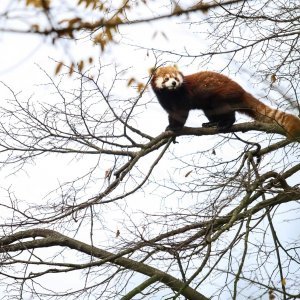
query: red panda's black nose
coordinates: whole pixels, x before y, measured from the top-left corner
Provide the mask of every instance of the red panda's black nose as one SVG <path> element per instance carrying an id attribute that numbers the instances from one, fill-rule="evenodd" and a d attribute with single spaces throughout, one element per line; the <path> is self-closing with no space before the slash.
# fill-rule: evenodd
<path id="1" fill-rule="evenodd" d="M 172 86 L 176 86 L 176 81 L 172 81 Z"/>

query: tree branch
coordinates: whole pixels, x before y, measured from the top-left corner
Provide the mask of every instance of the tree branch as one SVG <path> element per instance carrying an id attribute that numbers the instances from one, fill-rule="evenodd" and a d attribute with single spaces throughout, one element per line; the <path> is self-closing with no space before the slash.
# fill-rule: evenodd
<path id="1" fill-rule="evenodd" d="M 193 300 L 207 300 L 209 299 L 190 287 L 186 287 L 185 283 L 164 272 L 140 262 L 127 258 L 122 257 L 114 258 L 114 254 L 96 247 L 87 244 L 74 239 L 70 238 L 55 231 L 46 229 L 33 229 L 15 233 L 8 237 L 4 237 L 0 239 L 0 253 L 20 251 L 31 249 L 45 248 L 55 246 L 60 246 L 75 250 L 100 259 L 104 259 L 111 263 L 156 279 L 170 288 L 175 291 L 180 291 L 182 287 L 184 287 L 181 294 L 188 299 Z M 35 240 L 22 242 L 23 238 L 34 238 Z"/>

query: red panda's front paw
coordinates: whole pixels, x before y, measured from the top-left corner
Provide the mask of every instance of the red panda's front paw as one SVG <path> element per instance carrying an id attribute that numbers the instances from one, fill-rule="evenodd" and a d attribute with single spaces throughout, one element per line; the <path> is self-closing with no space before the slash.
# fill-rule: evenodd
<path id="1" fill-rule="evenodd" d="M 221 132 L 227 131 L 233 125 L 234 121 L 232 120 L 225 120 L 221 121 L 215 122 L 210 122 L 204 123 L 203 122 L 202 127 L 207 128 L 218 128 L 218 131 Z"/>
<path id="2" fill-rule="evenodd" d="M 180 131 L 183 127 L 178 127 L 180 126 L 176 127 L 168 125 L 165 130 L 165 131 L 169 131 L 176 132 Z"/>
<path id="3" fill-rule="evenodd" d="M 217 127 L 218 127 L 218 124 L 220 123 L 216 122 L 205 122 L 207 123 L 202 123 L 202 127 L 206 128 Z"/>

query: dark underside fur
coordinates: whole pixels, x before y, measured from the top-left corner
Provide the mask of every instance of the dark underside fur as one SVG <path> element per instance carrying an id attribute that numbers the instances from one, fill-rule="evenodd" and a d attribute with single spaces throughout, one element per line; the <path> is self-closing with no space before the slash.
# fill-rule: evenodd
<path id="1" fill-rule="evenodd" d="M 178 88 L 173 90 L 163 89 L 156 89 L 154 90 L 159 102 L 163 108 L 167 111 L 174 111 L 183 109 L 185 110 L 189 110 L 191 109 L 191 105 L 188 100 L 189 100 L 188 94 L 184 86 L 182 86 Z"/>
<path id="2" fill-rule="evenodd" d="M 241 91 L 235 92 L 230 95 L 222 96 L 210 90 L 201 93 L 201 97 L 187 90 L 186 86 L 183 84 L 182 86 L 174 90 L 160 89 L 153 88 L 160 104 L 169 114 L 169 125 L 166 129 L 175 131 L 181 129 L 184 125 L 191 109 L 199 109 L 203 110 L 206 117 L 208 118 L 209 122 L 201 124 L 205 127 L 211 127 L 215 126 L 222 130 L 228 129 L 235 121 L 235 110 L 232 108 L 234 104 L 239 102 L 238 100 L 241 96 Z M 231 105 L 228 104 L 230 101 Z"/>
<path id="3" fill-rule="evenodd" d="M 169 124 L 166 130 L 180 130 L 184 125 L 188 116 L 189 110 L 191 109 L 191 105 L 188 100 L 187 93 L 186 89 L 183 86 L 174 90 L 160 89 L 154 89 L 154 91 L 160 104 L 168 113 L 169 120 Z"/>

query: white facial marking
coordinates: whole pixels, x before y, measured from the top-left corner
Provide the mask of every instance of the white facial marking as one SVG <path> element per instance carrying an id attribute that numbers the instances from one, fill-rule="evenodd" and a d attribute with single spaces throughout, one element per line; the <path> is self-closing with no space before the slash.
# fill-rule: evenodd
<path id="1" fill-rule="evenodd" d="M 162 89 L 164 87 L 163 84 L 163 80 L 165 80 L 161 77 L 158 77 L 157 79 L 156 77 L 155 84 L 157 88 Z"/>
<path id="2" fill-rule="evenodd" d="M 180 85 L 183 83 L 183 77 L 179 72 L 178 77 L 178 78 Z"/>
<path id="3" fill-rule="evenodd" d="M 183 79 L 182 77 L 179 73 L 175 75 L 166 75 L 163 82 L 164 87 L 171 90 L 178 89 L 176 88 L 180 87 L 183 81 Z"/>

